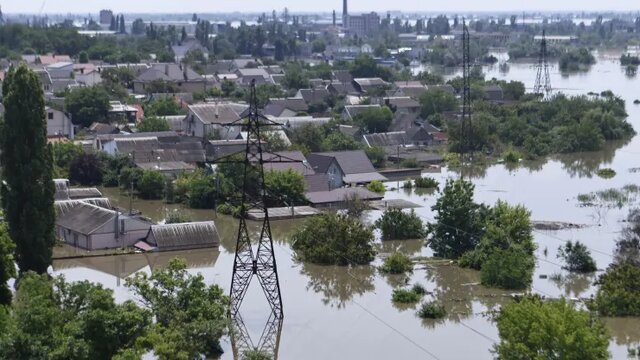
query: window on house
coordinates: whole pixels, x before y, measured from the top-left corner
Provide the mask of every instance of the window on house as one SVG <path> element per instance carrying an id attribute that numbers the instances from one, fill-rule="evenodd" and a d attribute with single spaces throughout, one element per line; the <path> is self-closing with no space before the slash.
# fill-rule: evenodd
<path id="1" fill-rule="evenodd" d="M 47 116 L 48 120 L 53 120 L 54 116 L 53 112 L 48 112 Z"/>

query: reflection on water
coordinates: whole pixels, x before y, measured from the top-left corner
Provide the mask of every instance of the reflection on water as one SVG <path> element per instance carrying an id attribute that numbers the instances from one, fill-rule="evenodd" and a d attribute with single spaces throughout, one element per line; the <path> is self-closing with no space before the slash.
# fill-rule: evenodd
<path id="1" fill-rule="evenodd" d="M 373 266 L 352 266 L 348 267 L 330 266 L 324 266 L 312 264 L 302 263 L 301 269 L 300 273 L 308 278 L 308 282 L 307 289 L 322 295 L 322 302 L 326 305 L 340 309 L 356 295 L 362 295 L 368 292 L 372 292 L 376 289 L 373 282 L 374 278 L 375 270 Z"/>
<path id="2" fill-rule="evenodd" d="M 569 274 L 551 278 L 558 288 L 563 290 L 563 295 L 567 297 L 576 298 L 580 298 L 591 286 L 594 283 L 596 276 L 595 274 L 583 274 L 569 273 Z"/>

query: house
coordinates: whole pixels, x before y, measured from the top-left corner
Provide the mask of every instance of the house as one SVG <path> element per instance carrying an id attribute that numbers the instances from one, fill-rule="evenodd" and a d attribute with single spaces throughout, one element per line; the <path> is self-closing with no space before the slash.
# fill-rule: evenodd
<path id="1" fill-rule="evenodd" d="M 50 54 L 48 55 L 42 55 L 38 56 L 36 60 L 36 64 L 39 64 L 45 67 L 46 67 L 53 64 L 61 62 L 71 63 L 73 62 L 69 55 L 62 55 Z"/>
<path id="2" fill-rule="evenodd" d="M 209 59 L 208 58 L 209 53 L 207 49 L 201 45 L 196 39 L 191 39 L 186 41 L 179 45 L 173 45 L 172 49 L 175 55 L 175 63 L 181 63 L 188 53 L 194 51 L 201 51 L 205 58 L 205 59 Z"/>
<path id="3" fill-rule="evenodd" d="M 301 151 L 281 151 L 273 154 L 267 153 L 263 154 L 264 168 L 265 171 L 286 171 L 290 169 L 304 176 L 308 176 L 316 174 Z"/>
<path id="4" fill-rule="evenodd" d="M 95 65 L 91 63 L 87 63 L 85 64 L 74 64 L 73 67 L 74 75 L 75 79 L 79 84 L 87 86 L 93 86 L 102 83 L 102 78 L 100 73 Z"/>
<path id="5" fill-rule="evenodd" d="M 307 124 L 317 125 L 321 125 L 328 124 L 333 118 L 327 117 L 298 116 L 292 116 L 290 117 L 286 116 L 282 116 L 278 117 L 267 115 L 266 117 L 275 122 L 281 124 L 283 129 L 294 129 L 299 128 Z"/>
<path id="6" fill-rule="evenodd" d="M 318 89 L 315 88 L 311 89 L 299 89 L 295 97 L 296 98 L 302 98 L 308 106 L 309 105 L 321 103 L 325 103 L 327 98 L 331 96 L 327 89 Z"/>
<path id="7" fill-rule="evenodd" d="M 55 94 L 63 93 L 64 92 L 68 90 L 70 90 L 79 86 L 78 82 L 74 79 L 70 78 L 53 78 L 52 81 L 51 92 Z"/>
<path id="8" fill-rule="evenodd" d="M 239 120 L 244 117 L 249 108 L 248 104 L 227 102 L 219 103 L 207 103 L 188 105 L 188 114 L 183 121 L 183 130 L 186 135 L 202 138 L 217 135 L 225 139 L 235 139 L 240 131 L 239 127 L 226 127 L 223 125 L 232 123 Z"/>
<path id="9" fill-rule="evenodd" d="M 421 106 L 419 102 L 410 97 L 407 96 L 403 97 L 387 97 L 383 98 L 383 103 L 390 108 L 398 112 L 412 113 L 416 113 L 420 110 Z"/>
<path id="10" fill-rule="evenodd" d="M 331 189 L 341 187 L 347 184 L 365 184 L 376 180 L 381 181 L 387 180 L 384 176 L 380 175 L 375 169 L 365 152 L 361 150 L 354 150 L 352 151 L 313 153 L 308 155 L 307 159 L 313 170 L 317 173 L 328 174 Z"/>
<path id="11" fill-rule="evenodd" d="M 110 108 L 108 112 L 108 117 L 114 119 L 123 119 L 127 120 L 127 122 L 131 123 L 135 123 L 137 118 L 137 114 L 139 110 L 137 107 L 128 105 L 127 104 L 123 104 L 119 101 L 109 101 Z"/>
<path id="12" fill-rule="evenodd" d="M 329 93 L 334 96 L 358 95 L 359 95 L 359 91 L 355 87 L 351 81 L 347 82 L 331 82 L 326 88 Z"/>
<path id="13" fill-rule="evenodd" d="M 386 82 L 380 78 L 353 78 L 353 84 L 356 90 L 361 93 L 370 93 L 374 92 L 379 91 L 388 87 L 389 87 L 389 83 Z"/>
<path id="14" fill-rule="evenodd" d="M 156 91 L 156 87 L 150 87 L 151 84 L 155 84 L 161 82 L 167 83 L 176 88 L 181 92 L 187 92 L 192 93 L 205 91 L 206 87 L 206 79 L 194 71 L 186 65 L 180 64 L 154 64 L 149 68 L 142 72 L 133 82 L 134 92 L 138 94 L 144 94 Z"/>
<path id="15" fill-rule="evenodd" d="M 250 85 L 254 79 L 256 85 L 268 83 L 271 83 L 271 74 L 263 68 L 239 68 L 236 72 L 236 74 L 240 80 L 240 85 Z"/>
<path id="16" fill-rule="evenodd" d="M 53 86 L 51 77 L 46 69 L 37 69 L 33 71 L 38 75 L 38 76 L 42 85 L 42 88 L 45 93 L 51 93 L 53 90 Z"/>
<path id="17" fill-rule="evenodd" d="M 353 122 L 357 117 L 361 113 L 365 110 L 370 109 L 378 109 L 382 107 L 378 104 L 371 104 L 369 105 L 346 105 L 341 115 L 343 120 L 346 121 Z"/>
<path id="18" fill-rule="evenodd" d="M 347 136 L 351 137 L 358 141 L 362 140 L 363 133 L 362 129 L 356 126 L 346 125 L 341 125 L 343 124 L 339 125 L 338 126 L 338 131 L 343 134 Z"/>
<path id="19" fill-rule="evenodd" d="M 319 208 L 344 208 L 348 200 L 356 197 L 364 201 L 370 201 L 381 200 L 384 196 L 380 194 L 374 193 L 362 187 L 353 187 L 349 188 L 336 188 L 329 191 L 323 191 L 307 192 L 305 195 L 311 206 Z"/>
<path id="20" fill-rule="evenodd" d="M 110 124 L 103 123 L 97 122 L 95 122 L 89 126 L 88 131 L 92 134 L 96 135 L 115 134 L 119 133 L 119 129 L 114 126 Z"/>
<path id="21" fill-rule="evenodd" d="M 486 99 L 492 102 L 500 102 L 504 100 L 504 93 L 502 88 L 498 85 L 493 84 L 485 87 L 484 90 Z"/>
<path id="22" fill-rule="evenodd" d="M 219 159 L 223 157 L 228 156 L 239 153 L 244 153 L 246 149 L 246 140 L 238 139 L 234 139 L 232 140 L 212 140 L 208 141 L 205 145 L 206 156 L 207 160 L 212 161 Z"/>
<path id="23" fill-rule="evenodd" d="M 46 120 L 47 128 L 47 136 L 52 136 L 61 135 L 66 137 L 70 139 L 74 139 L 74 128 L 70 118 L 67 114 L 62 111 L 49 107 L 45 107 Z"/>
<path id="24" fill-rule="evenodd" d="M 269 99 L 268 103 L 264 106 L 264 115 L 268 116 L 283 117 L 291 117 L 295 116 L 300 113 L 306 112 L 310 109 L 307 104 L 303 98 L 299 97 L 292 98 L 285 98 Z"/>
<path id="25" fill-rule="evenodd" d="M 429 85 L 427 88 L 428 91 L 436 90 L 443 91 L 452 95 L 454 95 L 456 94 L 456 90 L 455 89 L 452 85 L 448 84 L 443 84 L 445 85 Z"/>
<path id="26" fill-rule="evenodd" d="M 49 73 L 52 79 L 69 79 L 73 77 L 74 71 L 74 67 L 72 62 L 57 62 L 46 66 L 45 68 Z"/>
<path id="27" fill-rule="evenodd" d="M 393 132 L 379 133 L 370 134 L 366 134 L 363 136 L 365 144 L 370 147 L 379 146 L 377 147 L 398 146 L 404 146 L 408 145 L 407 133 L 404 131 L 397 131 Z"/>
<path id="28" fill-rule="evenodd" d="M 234 67 L 234 68 L 238 69 L 253 68 L 263 65 L 260 59 L 248 58 L 239 58 L 232 60 L 232 63 Z"/>
<path id="29" fill-rule="evenodd" d="M 419 82 L 417 81 L 405 81 L 407 82 L 401 81 L 403 82 L 395 82 L 394 84 L 397 89 L 393 92 L 393 96 L 407 96 L 417 100 L 419 99 L 421 95 L 427 91 L 427 87 Z"/>
<path id="30" fill-rule="evenodd" d="M 128 154 L 125 152 L 119 151 L 118 146 L 118 140 L 123 139 L 149 139 L 156 140 L 161 143 L 171 143 L 180 141 L 180 137 L 176 132 L 170 131 L 164 131 L 160 132 L 137 133 L 133 134 L 111 134 L 97 135 L 94 140 L 93 150 L 103 151 L 111 155 L 115 155 L 120 153 Z"/>
<path id="31" fill-rule="evenodd" d="M 154 225 L 149 228 L 146 238 L 146 242 L 160 251 L 168 251 L 215 247 L 219 246 L 220 242 L 220 237 L 213 221 L 206 221 L 202 222 L 197 222 L 170 224 Z"/>
<path id="32" fill-rule="evenodd" d="M 55 225 L 57 236 L 67 244 L 87 250 L 107 249 L 131 246 L 147 236 L 152 223 L 135 217 L 124 215 L 109 209 L 83 202 L 79 202 L 65 211 L 57 215 Z"/>
<path id="33" fill-rule="evenodd" d="M 264 145 L 270 141 L 279 141 L 279 143 L 286 147 L 292 146 L 292 144 L 287 135 L 285 131 L 281 129 L 273 128 L 275 129 L 263 130 L 261 132 L 261 139 Z M 238 138 L 246 141 L 250 133 L 244 131 L 240 131 Z"/>

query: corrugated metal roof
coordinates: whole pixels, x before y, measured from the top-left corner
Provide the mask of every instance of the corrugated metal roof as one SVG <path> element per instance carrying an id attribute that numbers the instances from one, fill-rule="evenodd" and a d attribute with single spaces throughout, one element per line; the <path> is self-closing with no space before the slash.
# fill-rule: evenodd
<path id="1" fill-rule="evenodd" d="M 208 124 L 215 123 L 228 123 L 236 121 L 240 119 L 249 106 L 247 104 L 233 103 L 205 103 L 203 104 L 195 104 L 189 106 L 189 110 L 204 123 Z"/>
<path id="2" fill-rule="evenodd" d="M 148 242 L 155 241 L 159 249 L 163 250 L 185 248 L 212 247 L 217 246 L 221 243 L 214 221 L 206 221 L 204 222 L 197 222 L 173 224 L 157 225 L 152 226 L 147 237 Z"/>
<path id="3" fill-rule="evenodd" d="M 56 219 L 56 225 L 63 227 L 84 235 L 90 235 L 109 221 L 113 221 L 116 215 L 115 211 L 110 210 L 97 206 L 82 202 L 80 202 L 69 209 Z"/>
<path id="4" fill-rule="evenodd" d="M 67 212 L 80 203 L 85 203 L 101 207 L 107 209 L 113 209 L 113 206 L 108 198 L 86 198 L 88 199 L 76 200 L 65 200 L 55 201 L 54 205 L 56 212 L 56 216 L 64 216 Z"/>
<path id="5" fill-rule="evenodd" d="M 69 195 L 69 199 L 75 199 L 94 198 L 98 198 L 102 197 L 102 193 L 96 188 L 72 188 L 68 190 Z"/>
<path id="6" fill-rule="evenodd" d="M 374 167 L 364 151 L 362 150 L 354 150 L 352 151 L 328 152 L 309 154 L 311 155 L 335 158 L 344 174 L 371 173 L 376 171 Z M 310 156 L 308 159 L 314 165 Z"/>
<path id="7" fill-rule="evenodd" d="M 312 204 L 317 205 L 335 203 L 341 202 L 350 197 L 355 195 L 364 200 L 378 200 L 383 198 L 383 196 L 372 192 L 364 188 L 358 187 L 353 188 L 340 188 L 329 191 L 311 192 L 306 193 L 306 197 Z"/>

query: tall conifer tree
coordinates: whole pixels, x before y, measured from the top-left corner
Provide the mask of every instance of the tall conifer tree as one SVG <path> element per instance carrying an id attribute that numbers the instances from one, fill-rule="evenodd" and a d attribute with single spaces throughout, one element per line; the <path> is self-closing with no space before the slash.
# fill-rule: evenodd
<path id="1" fill-rule="evenodd" d="M 32 271 L 45 274 L 52 258 L 52 248 L 55 242 L 54 229 L 55 216 L 54 205 L 55 188 L 52 177 L 52 166 L 53 162 L 51 146 L 47 145 L 44 96 L 39 77 L 32 71 L 23 65 L 15 69 L 10 70 L 3 85 L 3 94 L 5 109 L 5 121 L 0 135 L 1 163 L 3 167 L 2 176 L 2 204 L 10 235 L 16 246 L 16 260 L 21 272 Z"/>

